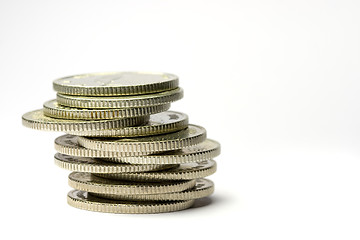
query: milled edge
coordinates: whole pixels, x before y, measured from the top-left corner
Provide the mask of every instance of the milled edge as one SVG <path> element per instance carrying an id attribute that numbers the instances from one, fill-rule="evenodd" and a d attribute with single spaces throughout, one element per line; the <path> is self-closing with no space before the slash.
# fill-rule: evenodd
<path id="1" fill-rule="evenodd" d="M 100 177 L 107 178 L 116 180 L 137 181 L 146 181 L 181 180 L 187 180 L 207 177 L 215 173 L 217 168 L 216 162 L 212 160 L 214 163 L 213 165 L 207 168 L 190 171 L 176 172 L 169 172 L 165 171 L 157 172 L 153 172 L 131 173 L 123 173 L 95 174 L 93 174 Z"/>
<path id="2" fill-rule="evenodd" d="M 170 202 L 155 202 L 151 205 L 127 204 L 115 203 L 112 201 L 108 203 L 89 201 L 86 199 L 75 198 L 71 195 L 75 195 L 75 192 L 87 193 L 83 191 L 71 190 L 67 196 L 67 201 L 70 206 L 80 209 L 90 211 L 110 213 L 136 214 L 143 214 L 160 213 L 178 211 L 183 210 L 189 208 L 193 205 L 195 200 L 182 201 Z"/>
<path id="3" fill-rule="evenodd" d="M 180 192 L 169 193 L 161 194 L 149 194 L 127 195 L 120 195 L 104 194 L 100 194 L 94 193 L 91 195 L 97 196 L 102 198 L 106 198 L 115 200 L 142 201 L 173 201 L 190 200 L 197 199 L 209 196 L 214 192 L 214 184 L 211 180 L 207 179 L 201 179 L 210 183 L 210 186 L 207 187 L 202 189 L 190 189 Z"/>
<path id="4" fill-rule="evenodd" d="M 114 108 L 125 108 L 144 107 L 167 104 L 173 102 L 177 101 L 183 98 L 183 88 L 177 88 L 169 91 L 174 91 L 168 95 L 156 96 L 156 95 L 152 98 L 148 97 L 148 98 L 141 99 L 117 100 L 112 100 L 102 99 L 99 96 L 98 99 L 83 99 L 75 98 L 80 96 L 66 95 L 58 93 L 57 98 L 58 103 L 65 106 L 79 108 L 91 108 L 95 109 Z M 85 97 L 84 95 L 79 97 Z M 165 91 L 164 93 L 169 92 Z"/>
<path id="5" fill-rule="evenodd" d="M 77 172 L 72 172 L 68 178 L 68 185 L 73 188 L 78 190 L 96 193 L 115 194 L 154 194 L 185 191 L 183 190 L 189 189 L 195 186 L 195 179 L 191 180 L 178 182 L 174 182 L 170 184 L 156 185 L 142 185 L 140 182 L 139 185 L 117 185 L 105 184 L 89 182 L 84 182 L 79 179 L 72 177 Z"/>
<path id="6" fill-rule="evenodd" d="M 195 136 L 178 139 L 147 142 L 123 142 L 119 143 L 103 142 L 95 140 L 90 139 L 85 137 L 79 136 L 78 143 L 82 146 L 86 148 L 97 150 L 105 151 L 124 152 L 140 152 L 149 154 L 154 153 L 175 150 L 198 144 L 206 139 L 206 131 L 202 126 L 201 128 L 205 131 Z"/>
<path id="7" fill-rule="evenodd" d="M 170 104 L 159 105 L 146 107 L 136 108 L 111 109 L 68 109 L 52 108 L 44 104 L 44 115 L 48 117 L 64 119 L 83 120 L 93 120 L 116 119 L 125 119 L 144 116 L 166 111 L 170 108 Z"/>
<path id="8" fill-rule="evenodd" d="M 87 87 L 67 86 L 61 85 L 55 82 L 56 80 L 53 83 L 53 89 L 57 92 L 64 94 L 70 95 L 91 96 L 120 96 L 135 95 L 148 94 L 166 91 L 171 90 L 177 88 L 179 84 L 179 80 L 177 76 L 170 74 L 177 78 L 171 80 L 158 83 L 149 84 L 145 85 L 127 86 L 123 86 L 115 87 L 111 86 L 91 87 Z"/>

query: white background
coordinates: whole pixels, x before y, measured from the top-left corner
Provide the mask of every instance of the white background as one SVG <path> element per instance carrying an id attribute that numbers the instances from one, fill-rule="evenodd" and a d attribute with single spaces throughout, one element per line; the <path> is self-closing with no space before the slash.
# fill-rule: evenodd
<path id="1" fill-rule="evenodd" d="M 92 238 L 147 239 L 212 239 L 216 238 L 259 239 L 360 239 L 360 207 L 360 115 L 359 111 L 360 69 L 360 1 L 265 1 L 226 1 L 4 1 L 0 3 L 0 23 L 1 145 L 2 158 L 1 165 L 1 239 L 28 237 L 39 239 Z M 53 140 L 59 133 L 41 132 L 21 127 L 21 114 L 41 107 L 44 101 L 56 97 L 51 85 L 53 79 L 79 73 L 123 70 L 164 71 L 177 74 L 185 91 L 184 99 L 173 104 L 172 109 L 188 113 L 191 122 L 207 128 L 208 136 L 221 142 L 222 154 L 218 159 L 218 172 L 210 178 L 216 182 L 216 191 L 209 206 L 174 213 L 151 215 L 116 215 L 83 211 L 68 206 L 66 202 L 68 172 L 53 165 Z"/>

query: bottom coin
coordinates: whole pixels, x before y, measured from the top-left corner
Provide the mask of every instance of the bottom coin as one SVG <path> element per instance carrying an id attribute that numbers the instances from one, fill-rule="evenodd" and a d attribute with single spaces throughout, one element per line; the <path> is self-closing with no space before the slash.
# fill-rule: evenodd
<path id="1" fill-rule="evenodd" d="M 125 195 L 107 194 L 91 193 L 92 195 L 97 196 L 103 198 L 119 200 L 143 201 L 169 201 L 188 200 L 197 199 L 209 196 L 214 192 L 214 185 L 212 181 L 207 179 L 196 179 L 196 185 L 192 188 L 184 191 L 178 192 L 167 193 L 157 194 L 147 194 Z"/>
<path id="2" fill-rule="evenodd" d="M 139 202 L 123 201 L 107 199 L 97 197 L 92 195 L 87 192 L 77 190 L 73 190 L 68 193 L 68 204 L 73 207 L 85 210 L 91 211 L 111 213 L 124 213 L 145 214 L 169 212 L 178 211 L 186 209 L 192 206 L 195 200 L 181 201 L 159 202 Z"/>

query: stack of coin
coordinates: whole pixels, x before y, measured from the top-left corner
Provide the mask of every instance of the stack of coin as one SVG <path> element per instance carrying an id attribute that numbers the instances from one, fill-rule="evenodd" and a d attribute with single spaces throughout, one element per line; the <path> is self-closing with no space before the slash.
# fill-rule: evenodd
<path id="1" fill-rule="evenodd" d="M 68 178 L 69 185 L 75 189 L 68 193 L 68 203 L 77 208 L 93 211 L 117 213 L 155 213 L 176 211 L 191 207 L 195 200 L 208 196 L 215 190 L 213 182 L 204 178 L 216 172 L 216 162 L 212 159 L 220 154 L 220 146 L 218 142 L 206 138 L 206 130 L 201 126 L 189 124 L 187 114 L 168 110 L 171 103 L 183 98 L 183 91 L 178 85 L 178 77 L 172 74 L 162 73 L 127 72 L 113 72 L 78 75 L 58 79 L 53 82 L 54 89 L 57 93 L 57 99 L 45 102 L 42 109 L 24 114 L 22 118 L 24 126 L 40 130 L 65 132 L 66 134 L 55 139 L 55 162 L 58 167 L 73 171 Z"/>

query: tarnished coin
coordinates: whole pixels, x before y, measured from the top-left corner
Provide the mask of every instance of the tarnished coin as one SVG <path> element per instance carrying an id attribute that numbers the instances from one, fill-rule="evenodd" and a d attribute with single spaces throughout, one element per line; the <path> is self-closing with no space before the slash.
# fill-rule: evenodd
<path id="1" fill-rule="evenodd" d="M 143 214 L 160 213 L 167 212 L 178 211 L 186 209 L 190 207 L 194 204 L 194 200 L 180 201 L 154 202 L 135 202 L 114 200 L 101 198 L 92 195 L 87 192 L 77 190 L 73 190 L 68 193 L 68 204 L 73 207 L 85 210 L 91 211 L 111 213 L 138 214 Z"/>
<path id="2" fill-rule="evenodd" d="M 213 159 L 220 154 L 220 144 L 214 140 L 206 139 L 206 140 L 196 145 L 177 150 L 156 154 L 142 156 L 132 157 L 128 157 L 112 158 L 106 159 L 106 161 L 119 162 L 123 163 L 138 164 L 177 164 L 193 162 L 201 162 L 207 160 Z"/>
<path id="3" fill-rule="evenodd" d="M 112 162 L 111 161 L 111 160 L 106 158 L 117 158 L 129 156 L 140 156 L 145 154 L 147 153 L 141 152 L 137 152 L 105 151 L 101 151 L 85 148 L 79 145 L 77 140 L 78 138 L 77 136 L 66 134 L 68 135 L 63 135 L 55 139 L 55 150 L 63 154 L 74 156 L 84 157 L 99 158 L 104 158 L 103 160 Z"/>
<path id="4" fill-rule="evenodd" d="M 71 76 L 58 79 L 53 81 L 54 90 L 62 94 L 92 96 L 109 96 L 132 95 L 136 95 L 153 93 L 165 91 L 177 88 L 178 86 L 178 77 L 172 74 L 166 73 L 135 72 L 109 72 L 107 73 L 93 73 Z"/>
<path id="5" fill-rule="evenodd" d="M 82 136 L 101 137 L 129 137 L 148 136 L 155 135 L 164 134 L 181 130 L 187 128 L 188 124 L 188 116 L 183 113 L 171 111 L 167 111 L 160 113 L 151 115 L 148 122 L 139 126 L 127 127 L 116 129 L 101 130 L 91 131 L 75 132 L 71 132 L 70 134 Z"/>
<path id="6" fill-rule="evenodd" d="M 125 108 L 144 107 L 167 104 L 181 99 L 183 96 L 183 91 L 180 87 L 175 89 L 163 92 L 151 94 L 130 96 L 108 96 L 100 97 L 82 96 L 66 95 L 58 93 L 57 96 L 57 100 L 59 104 L 70 107 L 81 108 L 99 109 L 108 108 Z"/>
<path id="7" fill-rule="evenodd" d="M 77 157 L 63 154 L 57 152 L 54 157 L 55 164 L 60 167 L 72 171 L 82 172 L 97 173 L 124 173 L 137 172 L 158 171 L 175 167 L 178 165 L 160 165 L 156 164 L 148 165 L 123 164 L 106 162 L 96 158 Z"/>
<path id="8" fill-rule="evenodd" d="M 197 199 L 209 196 L 214 192 L 214 186 L 213 182 L 207 179 L 196 179 L 196 184 L 193 188 L 180 192 L 167 193 L 159 194 L 149 194 L 141 195 L 143 194 L 133 195 L 124 195 L 102 194 L 92 193 L 92 195 L 98 196 L 104 198 L 119 200 L 142 201 L 167 201 L 188 200 Z"/>
<path id="9" fill-rule="evenodd" d="M 194 125 L 188 125 L 188 128 L 174 133 L 159 135 L 155 136 L 132 138 L 93 138 L 78 136 L 78 143 L 86 148 L 103 151 L 111 151 L 127 153 L 133 153 L 140 152 L 144 155 L 160 152 L 175 150 L 194 145 L 198 144 L 206 139 L 206 130 L 202 127 Z"/>
<path id="10" fill-rule="evenodd" d="M 26 113 L 22 117 L 22 122 L 25 127 L 27 127 L 38 130 L 51 131 L 72 132 L 76 132 L 99 131 L 103 129 L 113 129 L 126 127 L 143 124 L 149 120 L 149 116 L 147 116 L 132 118 L 117 119 L 105 120 L 89 121 L 85 120 L 76 120 L 58 119 L 45 116 L 42 109 Z"/>
<path id="11" fill-rule="evenodd" d="M 176 181 L 162 182 L 157 183 L 147 182 L 133 182 L 108 179 L 96 176 L 90 173 L 76 172 L 72 172 L 69 176 L 68 180 L 69 186 L 79 190 L 96 193 L 115 194 L 121 195 L 128 194 L 154 194 L 176 192 L 184 191 L 184 190 L 192 188 L 195 186 L 195 180 Z"/>
<path id="12" fill-rule="evenodd" d="M 128 118 L 144 116 L 161 112 L 168 110 L 170 108 L 170 104 L 150 106 L 148 107 L 134 108 L 112 109 L 86 109 L 72 108 L 64 106 L 58 104 L 56 100 L 51 100 L 44 103 L 44 114 L 49 117 L 65 119 L 77 119 L 88 120 L 109 119 Z"/>
<path id="13" fill-rule="evenodd" d="M 114 179 L 136 181 L 151 181 L 184 180 L 202 178 L 206 177 L 216 172 L 216 162 L 213 160 L 209 160 L 207 161 L 190 163 L 180 164 L 179 167 L 173 168 L 168 170 L 155 172 L 128 173 L 96 174 L 98 176 Z"/>

